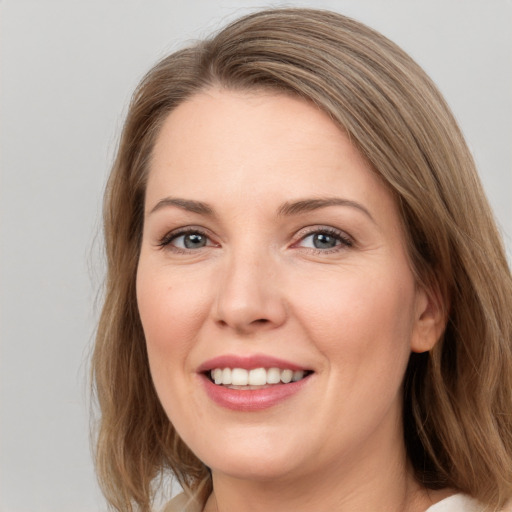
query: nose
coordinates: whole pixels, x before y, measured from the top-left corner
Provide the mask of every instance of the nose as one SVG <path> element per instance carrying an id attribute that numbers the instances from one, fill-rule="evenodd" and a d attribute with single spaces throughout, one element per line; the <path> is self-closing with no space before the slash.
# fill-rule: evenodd
<path id="1" fill-rule="evenodd" d="M 250 251 L 246 250 L 232 256 L 225 261 L 225 265 L 220 276 L 217 296 L 214 311 L 215 320 L 222 328 L 230 327 L 239 334 L 249 334 L 262 330 L 272 329 L 281 326 L 286 320 L 287 310 L 284 298 L 284 291 L 278 281 L 279 271 L 277 263 L 266 251 Z"/>

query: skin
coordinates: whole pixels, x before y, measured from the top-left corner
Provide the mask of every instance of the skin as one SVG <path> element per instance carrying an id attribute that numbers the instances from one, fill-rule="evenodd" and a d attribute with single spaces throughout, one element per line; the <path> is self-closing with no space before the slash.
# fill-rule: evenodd
<path id="1" fill-rule="evenodd" d="M 401 423 L 402 380 L 411 351 L 421 352 L 433 348 L 444 327 L 441 309 L 431 293 L 417 287 L 410 268 L 397 206 L 391 194 L 347 137 L 324 113 L 302 99 L 276 94 L 211 89 L 193 97 L 170 113 L 156 142 L 147 185 L 144 231 L 137 278 L 137 295 L 154 384 L 167 415 L 187 445 L 213 472 L 214 492 L 204 510 L 357 511 L 423 511 L 447 493 L 428 492 L 415 482 L 406 458 Z M 267 354 L 315 371 L 300 391 L 277 405 L 260 411 L 240 412 L 220 407 L 206 395 L 197 369 L 204 361 L 223 354 Z M 283 214 L 283 205 L 310 198 L 341 198 L 348 203 Z M 206 203 L 212 212 L 194 211 L 172 203 L 170 197 Z M 194 237 L 179 235 L 183 228 L 201 230 L 203 245 L 184 247 Z M 332 248 L 319 247 L 315 233 L 328 229 Z"/>

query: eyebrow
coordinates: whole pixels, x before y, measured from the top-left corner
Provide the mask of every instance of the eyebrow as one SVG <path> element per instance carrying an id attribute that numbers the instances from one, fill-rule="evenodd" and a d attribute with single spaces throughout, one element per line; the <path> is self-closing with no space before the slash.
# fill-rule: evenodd
<path id="1" fill-rule="evenodd" d="M 206 203 L 194 200 L 183 199 L 181 198 L 167 197 L 160 200 L 151 210 L 148 214 L 151 214 L 165 207 L 172 206 L 191 212 L 203 215 L 212 216 L 214 215 L 214 210 Z"/>
<path id="2" fill-rule="evenodd" d="M 358 202 L 337 197 L 327 197 L 325 198 L 312 198 L 302 199 L 291 202 L 285 202 L 278 208 L 277 213 L 280 216 L 293 216 L 332 206 L 341 206 L 354 208 L 362 212 L 375 223 L 375 220 L 369 211 L 362 205 Z M 167 197 L 162 199 L 151 209 L 150 214 L 169 206 L 173 206 L 197 214 L 211 216 L 215 215 L 214 209 L 206 203 L 200 201 L 171 197 Z"/>
<path id="3" fill-rule="evenodd" d="M 318 198 L 304 199 L 291 202 L 285 202 L 278 210 L 278 215 L 283 216 L 290 216 L 310 212 L 315 210 L 332 206 L 342 206 L 354 208 L 362 212 L 367 216 L 375 223 L 375 220 L 367 208 L 355 201 L 350 200 L 337 197 L 328 197 L 324 198 Z"/>

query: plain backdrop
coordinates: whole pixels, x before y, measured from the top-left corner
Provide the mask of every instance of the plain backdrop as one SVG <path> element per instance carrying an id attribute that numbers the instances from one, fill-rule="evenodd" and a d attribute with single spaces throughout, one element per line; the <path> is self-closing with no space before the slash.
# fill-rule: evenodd
<path id="1" fill-rule="evenodd" d="M 106 508 L 96 487 L 89 446 L 88 363 L 98 311 L 97 300 L 103 274 L 100 223 L 102 192 L 131 92 L 145 71 L 158 59 L 188 41 L 203 37 L 233 18 L 264 6 L 307 5 L 336 10 L 358 19 L 383 32 L 409 52 L 434 79 L 454 110 L 476 159 L 486 189 L 511 252 L 512 218 L 512 2 L 508 0 L 354 0 L 293 2 L 186 0 L 0 0 L 0 103 L 1 129 L 0 220 L 1 225 L 0 324 L 0 512 L 61 512 L 102 511 Z"/>

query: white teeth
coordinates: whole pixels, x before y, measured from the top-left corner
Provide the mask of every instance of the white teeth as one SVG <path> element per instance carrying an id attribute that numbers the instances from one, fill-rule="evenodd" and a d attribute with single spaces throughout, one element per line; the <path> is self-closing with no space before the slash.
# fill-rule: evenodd
<path id="1" fill-rule="evenodd" d="M 304 378 L 306 372 L 302 370 L 281 369 L 273 367 L 268 369 L 262 368 L 258 368 L 250 370 L 239 368 L 215 368 L 210 373 L 211 378 L 215 384 L 220 385 L 247 386 L 263 386 L 273 384 L 296 382 Z"/>
<path id="2" fill-rule="evenodd" d="M 234 385 L 240 386 L 244 386 L 248 384 L 249 376 L 249 372 L 245 369 L 237 368 L 233 368 L 231 372 L 231 384 Z"/>
<path id="3" fill-rule="evenodd" d="M 301 380 L 304 376 L 304 371 L 300 370 L 293 372 L 293 376 L 292 379 L 294 382 L 297 381 Z"/>
<path id="4" fill-rule="evenodd" d="M 281 381 L 284 383 L 290 383 L 293 377 L 293 371 L 288 369 L 284 369 L 286 370 L 282 370 L 281 375 Z"/>
<path id="5" fill-rule="evenodd" d="M 249 371 L 249 373 L 248 384 L 254 386 L 259 386 L 267 384 L 266 379 L 267 379 L 266 370 L 263 368 L 256 368 L 258 369 L 253 369 Z"/>
<path id="6" fill-rule="evenodd" d="M 212 371 L 212 379 L 214 380 L 215 384 L 222 384 L 223 380 L 223 370 L 219 368 L 218 368 Z"/>
<path id="7" fill-rule="evenodd" d="M 281 372 L 279 368 L 271 368 L 267 370 L 267 383 L 270 384 L 276 384 L 280 382 L 281 376 Z"/>
<path id="8" fill-rule="evenodd" d="M 232 373 L 230 368 L 224 368 L 222 371 L 222 377 L 221 384 L 223 384 L 228 385 L 232 383 L 232 378 L 231 373 Z"/>

